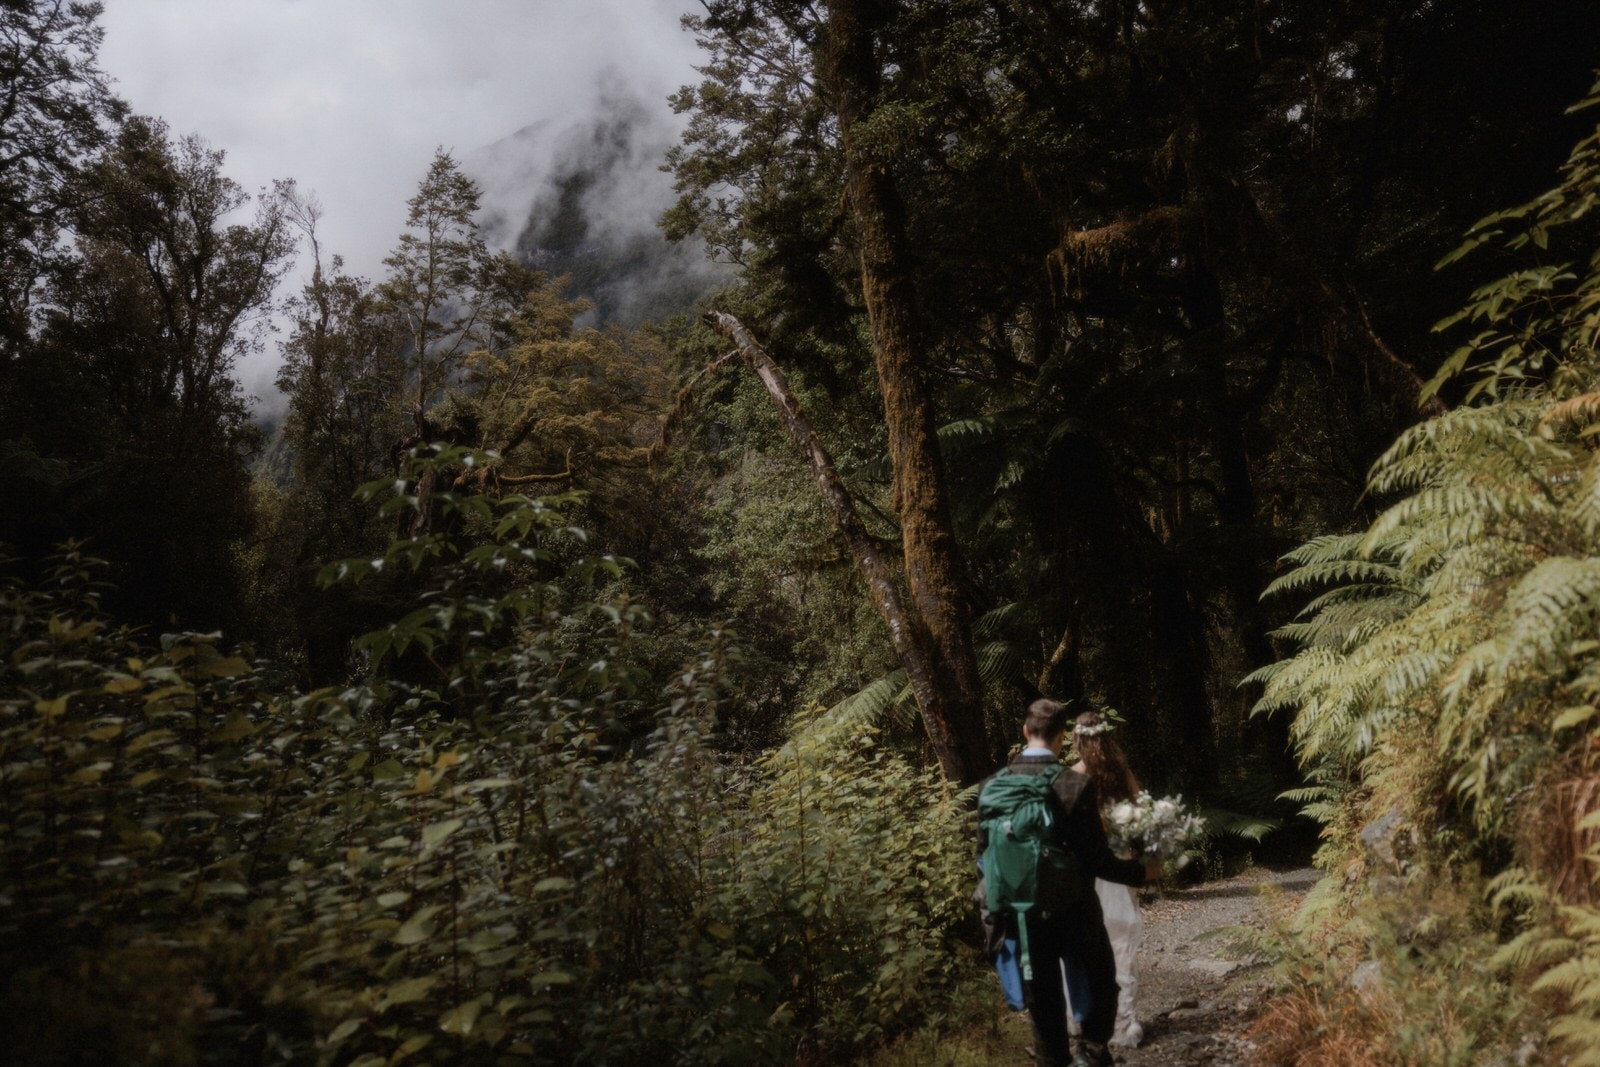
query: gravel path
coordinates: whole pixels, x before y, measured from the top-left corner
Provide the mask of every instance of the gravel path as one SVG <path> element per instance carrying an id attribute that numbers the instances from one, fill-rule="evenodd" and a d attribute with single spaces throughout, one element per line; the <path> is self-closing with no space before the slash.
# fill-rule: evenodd
<path id="1" fill-rule="evenodd" d="M 1121 1062 L 1133 1067 L 1189 1067 L 1193 1065 L 1242 1065 L 1249 1062 L 1249 1045 L 1242 1032 L 1258 1004 L 1249 962 L 1236 959 L 1224 939 L 1203 937 L 1206 933 L 1231 926 L 1264 927 L 1269 920 L 1268 907 L 1291 907 L 1314 883 L 1321 873 L 1309 867 L 1283 871 L 1253 869 L 1241 875 L 1146 900 L 1144 944 L 1139 961 L 1138 1013 L 1146 1032 L 1140 1048 L 1119 1050 Z M 1268 886 L 1276 886 L 1281 893 L 1263 895 Z"/>

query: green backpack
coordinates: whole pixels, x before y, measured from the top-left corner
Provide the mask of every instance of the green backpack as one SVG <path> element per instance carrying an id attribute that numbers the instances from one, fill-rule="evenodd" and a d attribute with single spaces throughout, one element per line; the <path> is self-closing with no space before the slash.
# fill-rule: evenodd
<path id="1" fill-rule="evenodd" d="M 1002 769 L 985 784 L 978 799 L 978 815 L 988 838 L 982 859 L 988 910 L 997 920 L 1008 911 L 1016 915 L 1023 979 L 1031 980 L 1026 917 L 1031 911 L 1046 915 L 1058 912 L 1084 899 L 1089 884 L 1075 855 L 1053 844 L 1051 830 L 1060 805 L 1051 801 L 1052 786 L 1063 768 L 1057 767 L 1036 775 Z"/>

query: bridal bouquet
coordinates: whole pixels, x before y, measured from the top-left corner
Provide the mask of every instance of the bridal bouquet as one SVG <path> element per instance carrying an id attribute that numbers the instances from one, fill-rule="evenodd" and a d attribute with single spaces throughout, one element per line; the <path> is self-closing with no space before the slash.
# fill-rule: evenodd
<path id="1" fill-rule="evenodd" d="M 1147 857 L 1174 861 L 1179 868 L 1186 865 L 1189 859 L 1186 848 L 1189 841 L 1204 832 L 1204 820 L 1184 807 L 1181 796 L 1154 798 L 1147 792 L 1141 792 L 1134 800 L 1114 803 L 1105 809 L 1106 822 L 1113 838 L 1111 842 L 1114 851 L 1124 851 L 1138 846 Z"/>

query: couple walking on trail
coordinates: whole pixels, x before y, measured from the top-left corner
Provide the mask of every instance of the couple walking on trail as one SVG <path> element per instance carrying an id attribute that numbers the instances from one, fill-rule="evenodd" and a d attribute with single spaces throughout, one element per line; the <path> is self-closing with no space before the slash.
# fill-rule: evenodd
<path id="1" fill-rule="evenodd" d="M 1139 789 L 1103 718 L 1092 711 L 1072 719 L 1060 703 L 1042 698 L 1031 705 L 1022 726 L 1025 748 L 985 783 L 979 794 L 979 849 L 991 953 L 997 956 L 1005 983 L 1007 953 L 1015 953 L 1023 989 L 1029 1006 L 1034 1030 L 1035 1059 L 1043 1067 L 1102 1067 L 1113 1062 L 1109 1044 L 1137 1044 L 1140 1032 L 1132 1011 L 1133 961 L 1140 923 L 1132 888 L 1159 877 L 1160 862 L 1118 857 L 1109 847 L 1100 809 L 1103 803 L 1135 797 Z M 1070 733 L 1080 763 L 1068 769 L 1059 762 Z M 1074 1042 L 1068 1012 L 1080 1030 Z"/>

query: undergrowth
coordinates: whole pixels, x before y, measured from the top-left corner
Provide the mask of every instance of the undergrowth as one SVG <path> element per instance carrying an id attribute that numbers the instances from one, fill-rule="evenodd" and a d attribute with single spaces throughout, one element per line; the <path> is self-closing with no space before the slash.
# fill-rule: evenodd
<path id="1" fill-rule="evenodd" d="M 727 632 L 707 632 L 697 655 L 659 690 L 632 663 L 633 642 L 650 617 L 625 595 L 626 563 L 588 554 L 584 534 L 565 523 L 562 499 L 416 492 L 437 467 L 493 462 L 495 457 L 440 447 L 418 453 L 402 478 L 373 486 L 388 515 L 428 512 L 431 532 L 395 540 L 385 555 L 329 568 L 331 582 L 401 571 L 418 591 L 410 609 L 360 641 L 368 672 L 349 686 L 304 693 L 215 634 L 148 635 L 121 627 L 100 608 L 101 565 L 70 546 L 41 583 L 0 580 L 0 1024 L 12 1063 L 227 1064 L 758 1064 L 845 1060 L 939 1016 L 951 993 L 950 948 L 968 913 L 971 854 L 961 806 L 939 775 L 879 746 L 874 729 L 859 725 L 821 744 L 800 739 L 749 764 L 718 747 L 723 675 L 738 649 Z M 654 722 L 650 735 L 626 749 L 607 743 L 619 718 Z"/>

